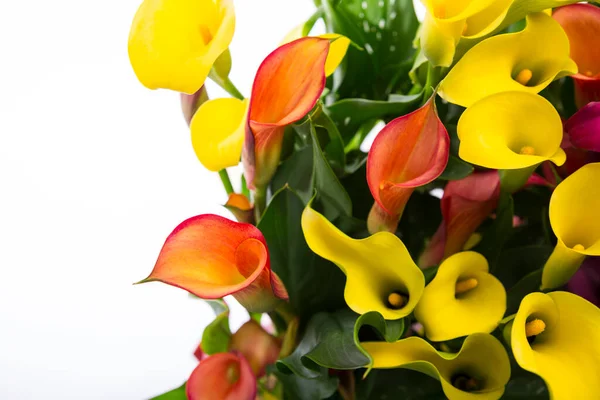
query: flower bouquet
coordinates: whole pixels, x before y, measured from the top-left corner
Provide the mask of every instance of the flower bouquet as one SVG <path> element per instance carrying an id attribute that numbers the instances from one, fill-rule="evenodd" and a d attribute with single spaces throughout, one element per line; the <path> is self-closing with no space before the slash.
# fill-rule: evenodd
<path id="1" fill-rule="evenodd" d="M 191 216 L 170 233 L 149 276 L 139 283 L 157 281 L 183 289 L 211 304 L 217 316 L 204 332 L 196 354 L 199 362 L 185 384 L 156 399 L 252 400 L 257 399 L 600 399 L 600 284 L 600 75 L 600 8 L 593 3 L 577 4 L 575 0 L 422 0 L 427 11 L 421 24 L 410 0 L 315 0 L 315 14 L 294 30 L 261 63 L 247 98 L 229 79 L 232 57 L 228 48 L 234 34 L 235 18 L 232 0 L 144 0 L 134 18 L 129 39 L 129 55 L 133 69 L 143 86 L 179 91 L 195 154 L 207 169 L 219 173 L 230 200 L 224 205 L 238 221 L 211 214 Z M 221 298 L 231 295 L 249 311 L 248 321 L 235 332 L 230 332 L 228 306 Z M 232 95 L 227 98 L 210 98 L 203 84 L 209 78 Z M 240 193 L 235 193 L 227 169 L 243 163 Z M 327 34 L 310 34 L 318 20 L 323 20 Z"/>

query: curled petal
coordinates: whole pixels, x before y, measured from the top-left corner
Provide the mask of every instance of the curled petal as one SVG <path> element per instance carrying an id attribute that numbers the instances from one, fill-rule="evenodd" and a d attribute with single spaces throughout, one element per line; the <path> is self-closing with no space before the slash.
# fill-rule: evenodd
<path id="1" fill-rule="evenodd" d="M 195 93 L 190 95 L 183 93 L 180 94 L 180 98 L 183 115 L 186 122 L 189 126 L 194 115 L 200 106 L 209 100 L 207 91 L 204 85 Z"/>
<path id="2" fill-rule="evenodd" d="M 259 377 L 265 374 L 265 370 L 266 366 L 275 362 L 278 358 L 281 347 L 281 342 L 276 338 L 267 333 L 256 321 L 250 320 L 240 327 L 233 335 L 230 344 L 230 349 L 240 352 L 248 362 L 255 376 Z"/>
<path id="3" fill-rule="evenodd" d="M 262 233 L 255 227 L 249 224 L 237 223 L 216 215 L 206 214 L 188 219 L 179 225 L 168 237 L 160 253 L 156 264 L 150 276 L 141 282 L 158 281 L 184 289 L 201 298 L 208 299 L 216 299 L 231 294 L 250 311 L 271 311 L 281 299 L 287 300 L 287 294 L 282 283 L 271 269 L 267 245 Z"/>
<path id="4" fill-rule="evenodd" d="M 511 346 L 516 360 L 522 368 L 538 375 L 545 380 L 552 399 L 591 399 L 600 397 L 600 387 L 596 383 L 600 378 L 598 370 L 598 362 L 600 355 L 600 310 L 589 302 L 573 294 L 565 292 L 553 292 L 548 294 L 538 293 L 531 293 L 524 298 L 512 323 L 511 334 Z"/>
<path id="5" fill-rule="evenodd" d="M 430 100 L 421 108 L 407 115 L 398 118 L 388 123 L 375 139 L 369 153 L 367 163 L 367 179 L 370 190 L 376 202 L 385 212 L 394 217 L 400 216 L 414 188 L 425 185 L 438 177 L 446 167 L 449 155 L 449 139 L 447 131 L 437 115 L 434 102 L 434 95 Z"/>
<path id="6" fill-rule="evenodd" d="M 565 123 L 564 128 L 568 135 L 569 139 L 573 146 L 582 149 L 596 152 L 600 152 L 600 102 L 592 102 L 583 107 L 576 113 Z"/>
<path id="7" fill-rule="evenodd" d="M 345 300 L 349 307 L 357 313 L 362 314 L 372 311 L 378 311 L 385 319 L 392 320 L 400 319 L 411 313 L 421 297 L 425 282 L 423 274 L 415 264 L 403 243 L 393 233 L 381 232 L 362 240 L 352 239 L 339 230 L 323 216 L 307 206 L 302 215 L 302 228 L 307 242 L 312 251 L 322 257 L 335 263 L 346 275 Z M 398 298 L 394 305 L 390 303 L 390 296 Z"/>
<path id="8" fill-rule="evenodd" d="M 418 371 L 440 380 L 444 393 L 449 399 L 458 400 L 470 400 L 483 399 L 495 400 L 500 398 L 504 392 L 504 388 L 510 378 L 510 362 L 507 354 L 502 344 L 490 334 L 482 333 L 476 333 L 467 337 L 460 351 L 455 354 L 439 352 L 426 341 L 418 337 L 410 337 L 393 343 L 383 342 L 365 342 L 361 344 L 373 359 L 373 368 L 405 368 Z"/>
<path id="9" fill-rule="evenodd" d="M 186 387 L 186 392 L 188 400 L 254 400 L 256 396 L 256 379 L 248 362 L 243 356 L 232 353 L 219 353 L 202 360 L 194 370 L 188 380 Z"/>
<path id="10" fill-rule="evenodd" d="M 458 123 L 458 135 L 460 140 L 459 155 L 465 161 L 488 168 L 499 169 L 521 169 L 534 166 L 549 159 L 557 165 L 562 165 L 566 160 L 565 152 L 560 147 L 563 135 L 562 122 L 559 115 L 550 102 L 537 95 L 524 92 L 504 92 L 489 96 L 475 103 L 464 112 Z"/>
<path id="11" fill-rule="evenodd" d="M 165 88 L 189 94 L 193 94 L 201 88 L 213 65 L 220 55 L 226 51 L 232 39 L 235 27 L 235 18 L 232 0 L 145 0 L 136 13 L 130 31 L 128 49 L 131 64 L 140 82 L 150 89 Z"/>
<path id="12" fill-rule="evenodd" d="M 210 100 L 201 105 L 191 121 L 191 135 L 193 148 L 199 160 L 208 170 L 216 172 L 225 168 L 239 165 L 245 133 L 245 117 L 247 112 L 248 100 L 240 100 L 233 98 L 220 98 L 218 99 Z"/>
<path id="13" fill-rule="evenodd" d="M 471 251 L 458 253 L 446 259 L 440 266 L 434 279 L 426 286 L 420 301 L 415 310 L 415 317 L 424 326 L 427 337 L 433 341 L 444 341 L 478 332 L 489 333 L 495 329 L 506 311 L 506 293 L 502 283 L 488 272 L 488 263 L 482 255 Z"/>
<path id="14" fill-rule="evenodd" d="M 245 173 L 250 188 L 263 187 L 269 182 L 277 167 L 280 158 L 284 127 L 301 119 L 315 106 L 325 86 L 325 66 L 331 42 L 327 39 L 308 37 L 283 45 L 267 56 L 257 71 L 252 91 L 243 157 Z"/>
<path id="15" fill-rule="evenodd" d="M 238 222 L 250 223 L 254 223 L 254 217 L 253 206 L 245 195 L 235 193 L 231 193 L 225 206 L 236 218 Z"/>
<path id="16" fill-rule="evenodd" d="M 440 86 L 440 96 L 452 103 L 468 107 L 479 100 L 492 94 L 509 91 L 522 91 L 530 93 L 538 93 L 555 79 L 577 72 L 577 66 L 569 57 L 569 40 L 559 24 L 546 14 L 538 13 L 527 16 L 527 27 L 521 32 L 496 36 L 485 40 L 474 47 L 452 68 Z"/>

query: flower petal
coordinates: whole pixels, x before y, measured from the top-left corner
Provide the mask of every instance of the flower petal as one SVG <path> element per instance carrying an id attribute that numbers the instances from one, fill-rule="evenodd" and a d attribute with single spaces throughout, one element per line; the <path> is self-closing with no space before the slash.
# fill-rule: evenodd
<path id="1" fill-rule="evenodd" d="M 287 294 L 279 279 L 271 270 L 266 242 L 261 232 L 255 227 L 249 224 L 237 223 L 216 215 L 205 214 L 188 219 L 180 224 L 168 237 L 160 253 L 156 264 L 150 276 L 141 282 L 158 281 L 184 289 L 201 298 L 208 299 L 216 299 L 231 294 L 250 311 L 269 311 L 277 305 L 280 299 L 287 299 Z"/>
<path id="2" fill-rule="evenodd" d="M 248 362 L 243 356 L 231 353 L 219 353 L 202 360 L 194 370 L 188 380 L 186 387 L 186 392 L 188 400 L 254 400 L 256 396 L 256 380 Z"/>
<path id="3" fill-rule="evenodd" d="M 542 377 L 548 386 L 551 398 L 558 399 L 591 399 L 600 397 L 600 387 L 596 383 L 600 378 L 597 361 L 600 360 L 600 311 L 596 306 L 577 296 L 566 292 L 553 292 L 548 294 L 538 293 L 531 293 L 524 298 L 514 319 L 511 331 L 511 344 L 514 356 L 521 367 Z M 527 338 L 526 325 L 534 319 L 538 319 L 544 322 L 545 328 L 541 334 Z"/>
<path id="4" fill-rule="evenodd" d="M 569 40 L 559 24 L 543 12 L 527 16 L 527 27 L 521 32 L 496 36 L 485 40 L 474 47 L 452 68 L 440 86 L 440 96 L 452 103 L 468 107 L 479 100 L 492 94 L 509 91 L 522 91 L 530 93 L 538 93 L 555 79 L 577 72 L 577 66 L 569 57 Z M 528 71 L 532 74 L 526 81 L 518 82 L 517 77 L 521 71 Z"/>
<path id="5" fill-rule="evenodd" d="M 245 117 L 247 112 L 248 100 L 240 100 L 233 98 L 220 98 L 218 99 L 210 100 L 201 105 L 195 114 L 191 122 L 191 134 L 193 148 L 199 160 L 208 170 L 216 172 L 222 169 L 239 165 L 245 133 Z"/>
<path id="6" fill-rule="evenodd" d="M 197 92 L 203 84 L 216 60 L 228 47 L 232 39 L 235 27 L 235 18 L 232 0 L 145 0 L 138 10 L 132 23 L 129 39 L 128 51 L 131 64 L 140 82 L 150 89 L 164 88 L 190 94 Z"/>
<path id="7" fill-rule="evenodd" d="M 570 142 L 576 147 L 582 149 L 596 152 L 600 152 L 600 102 L 592 102 L 583 107 L 576 113 L 565 123 L 564 128 L 568 135 Z"/>
<path id="8" fill-rule="evenodd" d="M 438 177 L 444 170 L 448 161 L 449 153 L 449 139 L 447 131 L 437 115 L 434 102 L 434 95 L 423 107 L 407 115 L 397 118 L 386 125 L 376 138 L 369 152 L 367 163 L 367 179 L 371 193 L 380 207 L 392 216 L 400 216 L 414 188 L 425 185 Z"/>
<path id="9" fill-rule="evenodd" d="M 415 316 L 425 329 L 425 333 L 429 339 L 436 342 L 449 340 L 479 332 L 488 333 L 495 329 L 506 311 L 506 292 L 501 282 L 489 273 L 487 260 L 478 253 L 469 251 L 455 254 L 444 261 L 440 266 L 434 279 L 426 286 L 420 301 L 415 309 Z M 474 282 L 475 286 L 464 291 L 459 285 Z"/>
<path id="10" fill-rule="evenodd" d="M 302 215 L 302 228 L 307 242 L 312 251 L 322 257 L 335 263 L 346 275 L 345 299 L 348 305 L 354 311 L 361 314 L 377 310 L 385 319 L 392 320 L 400 319 L 411 313 L 420 299 L 425 283 L 423 274 L 415 264 L 403 243 L 393 233 L 381 232 L 362 240 L 352 239 L 339 230 L 323 216 L 307 206 Z M 393 292 L 405 296 L 405 305 L 393 309 L 386 301 Z"/>
<path id="11" fill-rule="evenodd" d="M 502 344 L 490 334 L 482 333 L 477 333 L 467 337 L 460 351 L 455 354 L 437 352 L 434 347 L 424 340 L 418 337 L 410 337 L 393 343 L 383 342 L 364 342 L 360 345 L 369 353 L 373 360 L 373 368 L 405 368 L 414 370 L 424 373 L 441 381 L 444 392 L 448 398 L 454 400 L 499 399 L 504 392 L 504 388 L 510 378 L 510 362 L 507 354 Z M 460 376 L 474 377 L 481 386 L 476 390 L 468 392 L 460 389 L 453 385 Z"/>
<path id="12" fill-rule="evenodd" d="M 560 147 L 563 135 L 562 122 L 559 115 L 550 102 L 537 95 L 524 92 L 504 92 L 489 96 L 475 103 L 462 114 L 458 124 L 458 135 L 460 140 L 459 155 L 465 161 L 488 168 L 499 169 L 520 169 L 533 166 L 550 159 L 557 165 L 562 165 L 566 159 L 564 151 Z M 529 150 L 533 155 L 527 154 L 524 149 Z"/>
<path id="13" fill-rule="evenodd" d="M 278 358 L 281 347 L 281 342 L 276 338 L 267 333 L 255 320 L 249 320 L 236 331 L 231 338 L 230 349 L 239 351 L 249 363 L 255 376 L 260 377 L 264 375 L 266 366 L 274 363 Z"/>
<path id="14" fill-rule="evenodd" d="M 245 172 L 249 188 L 262 187 L 269 182 L 275 171 L 279 162 L 284 131 L 284 127 L 301 119 L 315 106 L 325 86 L 325 65 L 330 46 L 330 40 L 311 37 L 306 37 L 281 46 L 269 55 L 260 66 L 256 75 L 252 91 L 243 157 Z"/>
<path id="15" fill-rule="evenodd" d="M 337 68 L 341 63 L 345 56 L 349 46 L 351 42 L 348 38 L 342 35 L 336 34 L 326 34 L 318 36 L 318 37 L 331 40 L 330 47 L 326 61 L 325 66 L 325 75 L 328 76 L 332 75 Z"/>

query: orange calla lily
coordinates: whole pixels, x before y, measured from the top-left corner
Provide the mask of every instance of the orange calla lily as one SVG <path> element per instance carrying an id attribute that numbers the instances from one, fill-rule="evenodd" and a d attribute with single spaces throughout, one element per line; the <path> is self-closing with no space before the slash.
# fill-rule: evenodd
<path id="1" fill-rule="evenodd" d="M 158 281 L 184 289 L 201 298 L 208 299 L 217 299 L 231 294 L 245 307 L 250 311 L 257 312 L 269 311 L 275 308 L 281 299 L 287 300 L 287 293 L 283 284 L 270 267 L 270 260 L 266 242 L 261 232 L 253 225 L 234 222 L 216 215 L 204 214 L 189 219 L 180 224 L 168 237 L 160 253 L 152 274 L 139 283 Z"/>
<path id="2" fill-rule="evenodd" d="M 189 400 L 254 400 L 256 397 L 256 379 L 248 362 L 243 356 L 233 353 L 219 353 L 202 360 L 194 370 L 188 380 L 186 387 L 186 395 Z"/>
<path id="3" fill-rule="evenodd" d="M 579 108 L 592 101 L 600 101 L 600 9 L 590 4 L 573 4 L 557 9 L 552 15 L 555 20 L 559 22 L 569 38 L 570 44 L 570 55 L 577 65 L 579 72 L 573 76 L 575 87 L 576 102 Z"/>
<path id="4" fill-rule="evenodd" d="M 320 97 L 325 86 L 325 66 L 330 46 L 330 39 L 307 37 L 292 42 L 279 47 L 266 58 L 258 69 L 253 86 L 249 109 L 243 153 L 244 168 L 248 185 L 252 189 L 265 187 L 273 176 L 279 162 L 285 126 L 300 120 L 313 108 Z"/>
<path id="5" fill-rule="evenodd" d="M 497 206 L 500 192 L 500 181 L 497 171 L 487 171 L 485 172 L 476 172 L 461 180 L 451 181 L 446 185 L 441 202 L 443 221 L 420 258 L 419 265 L 423 268 L 439 264 L 444 259 L 462 250 L 470 237 L 485 220 Z"/>
<path id="6" fill-rule="evenodd" d="M 375 202 L 368 219 L 368 226 L 371 233 L 385 230 L 394 232 L 405 206 L 414 189 L 430 182 L 437 178 L 444 170 L 447 164 L 449 155 L 449 136 L 444 126 L 437 116 L 434 102 L 435 95 L 420 109 L 392 121 L 379 133 L 370 150 L 367 162 L 367 178 L 370 190 L 374 198 Z"/>

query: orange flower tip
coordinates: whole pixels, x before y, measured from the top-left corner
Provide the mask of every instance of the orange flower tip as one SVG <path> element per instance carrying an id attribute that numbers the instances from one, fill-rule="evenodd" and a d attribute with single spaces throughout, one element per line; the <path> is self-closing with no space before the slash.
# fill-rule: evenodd
<path id="1" fill-rule="evenodd" d="M 407 296 L 396 292 L 392 292 L 388 297 L 387 300 L 389 308 L 397 310 L 402 308 L 408 303 L 408 299 Z"/>
<path id="2" fill-rule="evenodd" d="M 435 17 L 443 19 L 446 18 L 446 8 L 445 4 L 438 4 L 434 9 L 434 11 Z"/>
<path id="3" fill-rule="evenodd" d="M 137 282 L 133 283 L 133 285 L 137 285 L 150 282 L 156 281 L 156 279 L 150 276 L 146 278 Z"/>
<path id="4" fill-rule="evenodd" d="M 573 250 L 578 251 L 580 252 L 585 250 L 585 247 L 584 246 L 580 244 L 575 244 L 577 245 L 573 246 Z"/>
<path id="5" fill-rule="evenodd" d="M 469 278 L 469 279 L 462 280 L 457 282 L 455 286 L 455 294 L 458 295 L 463 294 L 477 287 L 479 283 L 477 279 L 473 278 Z"/>
<path id="6" fill-rule="evenodd" d="M 524 155 L 535 155 L 535 149 L 531 146 L 524 146 L 520 149 L 519 154 Z"/>
<path id="7" fill-rule="evenodd" d="M 461 36 L 465 36 L 466 32 L 467 34 L 468 29 L 468 25 L 465 21 L 461 34 Z"/>
<path id="8" fill-rule="evenodd" d="M 459 374 L 454 376 L 452 380 L 452 385 L 460 390 L 467 392 L 474 392 L 480 390 L 480 382 L 474 378 L 468 375 L 464 374 Z"/>
<path id="9" fill-rule="evenodd" d="M 526 333 L 526 337 L 531 338 L 529 337 L 534 337 L 544 332 L 546 325 L 544 321 L 536 318 L 526 323 L 525 329 Z"/>
<path id="10" fill-rule="evenodd" d="M 532 79 L 533 75 L 532 71 L 530 69 L 524 68 L 526 69 L 521 70 L 514 79 L 516 81 L 524 86 L 528 86 L 527 85 L 530 81 Z"/>

